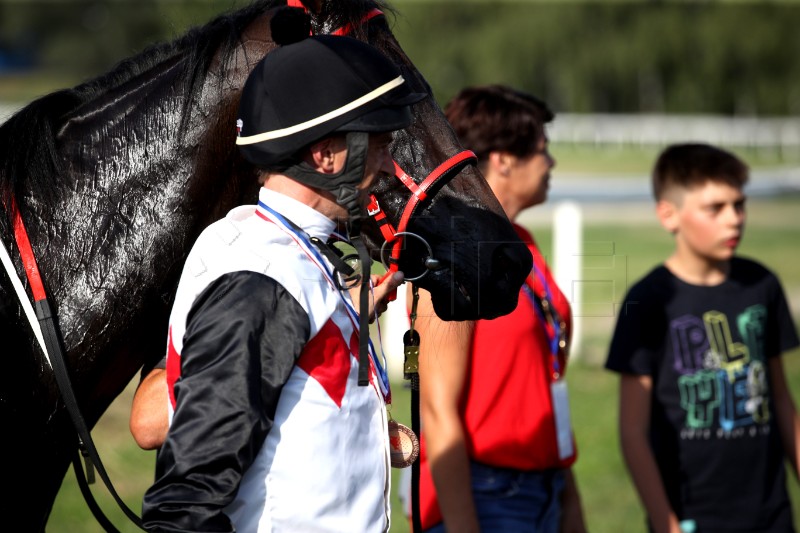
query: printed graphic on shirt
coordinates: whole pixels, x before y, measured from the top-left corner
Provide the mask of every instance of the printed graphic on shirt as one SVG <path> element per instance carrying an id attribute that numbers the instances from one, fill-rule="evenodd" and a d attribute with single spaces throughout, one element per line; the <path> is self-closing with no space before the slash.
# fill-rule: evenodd
<path id="1" fill-rule="evenodd" d="M 761 305 L 753 305 L 736 317 L 733 324 L 729 323 L 727 315 L 717 311 L 705 312 L 701 318 L 691 315 L 685 315 L 674 320 L 670 324 L 674 356 L 674 368 L 677 372 L 681 407 L 685 412 L 685 423 L 680 435 L 682 439 L 736 438 L 768 433 L 770 416 L 765 362 L 763 333 L 766 321 L 766 309 Z M 732 327 L 736 329 L 743 342 L 733 341 Z"/>

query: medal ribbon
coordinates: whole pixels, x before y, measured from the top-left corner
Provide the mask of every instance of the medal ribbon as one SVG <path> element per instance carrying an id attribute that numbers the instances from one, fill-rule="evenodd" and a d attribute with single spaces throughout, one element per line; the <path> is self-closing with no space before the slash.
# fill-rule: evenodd
<path id="1" fill-rule="evenodd" d="M 334 281 L 333 276 L 319 251 L 311 243 L 308 234 L 293 223 L 261 201 L 257 205 L 256 215 L 263 220 L 274 224 L 296 242 L 308 257 L 323 274 L 326 280 L 333 290 L 337 291 L 346 309 L 354 330 L 359 332 L 359 335 L 364 334 L 369 335 L 369 331 L 363 332 L 359 331 L 359 317 L 353 306 L 346 300 Z M 386 357 L 382 350 L 383 366 L 379 362 L 372 342 L 369 338 L 369 352 L 372 365 L 379 380 L 380 391 L 385 401 L 389 404 L 391 396 L 388 375 L 386 370 L 387 366 Z M 361 282 L 368 282 L 368 279 Z"/>

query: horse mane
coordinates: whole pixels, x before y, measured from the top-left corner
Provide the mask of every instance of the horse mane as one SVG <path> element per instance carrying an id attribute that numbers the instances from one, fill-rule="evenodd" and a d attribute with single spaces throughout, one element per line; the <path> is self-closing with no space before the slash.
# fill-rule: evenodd
<path id="1" fill-rule="evenodd" d="M 72 113 L 162 63 L 182 55 L 187 97 L 184 102 L 184 120 L 188 120 L 188 110 L 202 89 L 211 63 L 217 56 L 223 64 L 230 58 L 241 40 L 241 34 L 251 22 L 266 11 L 284 5 L 283 0 L 257 0 L 245 7 L 219 16 L 203 26 L 191 28 L 182 36 L 170 42 L 156 44 L 129 58 L 123 60 L 108 72 L 72 88 L 59 90 L 33 101 L 0 125 L 0 201 L 10 209 L 15 204 L 14 197 L 21 201 L 23 191 L 33 198 L 41 198 L 48 193 L 49 185 L 63 173 L 64 166 L 58 151 L 57 134 Z M 360 34 L 363 30 L 360 20 L 366 10 L 376 6 L 384 10 L 390 10 L 382 0 L 324 0 L 315 19 L 323 22 L 316 24 L 312 21 L 315 32 L 323 32 L 349 24 Z M 6 223 L 0 216 L 0 224 Z"/>

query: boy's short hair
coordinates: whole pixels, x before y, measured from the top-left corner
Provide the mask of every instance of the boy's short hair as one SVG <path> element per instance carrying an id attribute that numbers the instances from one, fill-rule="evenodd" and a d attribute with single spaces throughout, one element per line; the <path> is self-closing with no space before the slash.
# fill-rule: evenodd
<path id="1" fill-rule="evenodd" d="M 526 157 L 535 153 L 540 139 L 544 134 L 545 124 L 554 118 L 554 114 L 542 100 L 530 94 L 502 85 L 487 85 L 464 88 L 446 106 L 444 111 L 447 119 L 464 147 L 475 152 L 479 162 L 484 163 L 492 151 L 506 152 L 520 158 Z"/>
<path id="2" fill-rule="evenodd" d="M 710 181 L 725 183 L 740 190 L 748 181 L 749 169 L 744 162 L 732 153 L 712 145 L 700 143 L 673 144 L 666 148 L 657 159 L 653 172 L 652 179 L 654 198 L 658 201 L 662 199 L 666 191 L 673 188 L 691 189 Z"/>

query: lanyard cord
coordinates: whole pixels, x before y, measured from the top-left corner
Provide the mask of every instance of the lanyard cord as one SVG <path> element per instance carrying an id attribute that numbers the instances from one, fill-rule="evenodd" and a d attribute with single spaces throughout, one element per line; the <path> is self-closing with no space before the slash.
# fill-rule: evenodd
<path id="1" fill-rule="evenodd" d="M 558 358 L 559 352 L 566 349 L 566 325 L 558 313 L 553 302 L 552 291 L 543 273 L 534 266 L 533 272 L 544 288 L 544 296 L 541 297 L 535 293 L 532 283 L 525 282 L 522 287 L 543 327 L 547 338 L 551 355 L 552 371 L 553 378 L 557 381 L 561 376 L 561 366 Z M 552 329 L 552 335 L 548 326 Z"/>
<path id="2" fill-rule="evenodd" d="M 334 274 L 330 272 L 319 250 L 315 247 L 307 233 L 294 223 L 259 200 L 258 207 L 266 213 L 257 209 L 256 214 L 263 220 L 273 223 L 290 236 L 300 247 L 323 274 L 330 286 L 337 292 L 347 311 L 348 318 L 355 329 L 359 331 L 359 335 L 369 335 L 369 331 L 360 331 L 359 322 L 359 314 L 345 298 L 334 279 Z M 372 341 L 368 339 L 369 356 L 379 380 L 380 389 L 385 401 L 389 402 L 391 397 L 390 386 L 387 371 L 385 353 L 383 357 L 383 366 L 379 362 Z M 368 283 L 370 279 L 364 279 L 361 283 Z"/>

